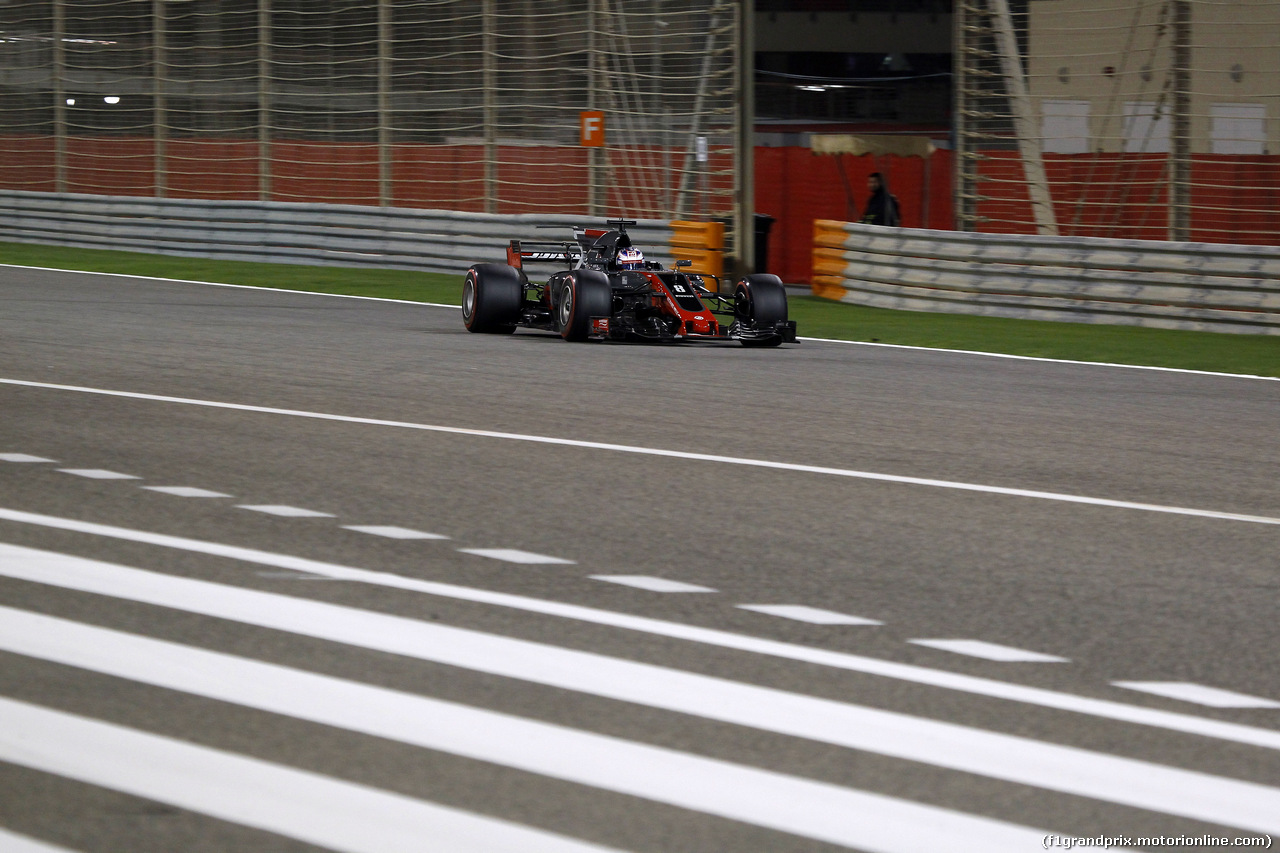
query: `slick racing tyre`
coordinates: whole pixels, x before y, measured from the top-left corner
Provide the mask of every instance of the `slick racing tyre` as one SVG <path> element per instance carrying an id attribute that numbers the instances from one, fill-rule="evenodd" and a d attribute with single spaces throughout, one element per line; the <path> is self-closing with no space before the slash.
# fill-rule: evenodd
<path id="1" fill-rule="evenodd" d="M 462 299 L 463 323 L 469 332 L 507 334 L 513 332 L 520 318 L 524 298 L 522 281 L 516 269 L 506 264 L 485 263 L 473 265 L 468 271 L 464 283 Z"/>
<path id="2" fill-rule="evenodd" d="M 556 295 L 555 310 L 556 323 L 562 337 L 568 341 L 585 341 L 591 332 L 591 317 L 609 317 L 612 309 L 612 293 L 608 278 L 605 274 L 594 270 L 578 269 L 561 282 Z"/>
<path id="3" fill-rule="evenodd" d="M 786 290 L 779 277 L 769 274 L 755 274 L 746 276 L 735 285 L 734 298 L 734 315 L 742 326 L 750 330 L 771 330 L 780 322 L 788 319 Z M 772 335 L 764 338 L 741 338 L 741 344 L 746 347 L 773 347 L 782 344 L 781 335 Z"/>

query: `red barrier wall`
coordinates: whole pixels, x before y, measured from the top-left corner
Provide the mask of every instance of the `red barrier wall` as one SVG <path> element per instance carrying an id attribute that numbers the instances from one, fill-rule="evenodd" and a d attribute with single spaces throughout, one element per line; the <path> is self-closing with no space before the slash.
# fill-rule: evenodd
<path id="1" fill-rule="evenodd" d="M 1066 155 L 1046 154 L 1044 159 L 1060 233 L 1065 236 L 1094 236 L 1127 239 L 1166 240 L 1169 226 L 1168 161 L 1165 154 L 1100 154 Z M 1191 241 L 1261 245 L 1280 244 L 1280 156 L 1237 156 L 1196 154 L 1192 162 Z M 979 230 L 994 233 L 1028 233 L 1032 214 L 1017 152 L 988 152 L 979 164 L 982 193 L 1002 197 L 1000 201 L 981 201 L 977 211 L 984 219 Z"/>
<path id="2" fill-rule="evenodd" d="M 811 274 L 813 222 L 817 219 L 856 221 L 868 201 L 867 176 L 879 170 L 900 203 L 902 223 L 905 227 L 953 228 L 950 151 L 936 150 L 931 158 L 887 156 L 816 155 L 807 147 L 756 147 L 755 152 L 755 179 L 756 211 L 776 218 L 769 237 L 768 270 L 790 283 L 807 283 Z"/>
<path id="3" fill-rule="evenodd" d="M 181 139 L 167 141 L 166 195 L 177 198 L 226 199 L 256 199 L 259 185 L 258 166 L 258 143 L 253 141 L 226 141 Z"/>
<path id="4" fill-rule="evenodd" d="M 53 139 L 48 137 L 24 136 L 7 136 L 0 139 L 0 188 L 41 192 L 55 192 L 54 170 L 55 158 Z"/>

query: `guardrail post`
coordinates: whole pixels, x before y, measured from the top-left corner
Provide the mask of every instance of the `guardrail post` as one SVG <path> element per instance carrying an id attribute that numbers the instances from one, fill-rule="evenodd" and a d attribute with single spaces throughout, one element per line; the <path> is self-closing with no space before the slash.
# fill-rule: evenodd
<path id="1" fill-rule="evenodd" d="M 976 209 L 975 196 L 977 180 L 976 153 L 972 149 L 968 117 L 970 108 L 969 52 L 974 33 L 970 21 L 974 9 L 970 0 L 957 0 L 953 5 L 953 52 L 952 56 L 953 80 L 952 142 L 954 175 L 952 188 L 954 219 L 954 227 L 959 231 L 976 230 Z"/>
<path id="2" fill-rule="evenodd" d="M 597 110 L 600 73 L 598 66 L 598 49 L 597 44 L 599 23 L 601 18 L 600 0 L 588 0 L 587 32 L 587 110 L 592 111 Z M 602 208 L 602 167 L 603 151 L 602 147 L 592 146 L 587 148 L 588 166 L 588 214 L 593 217 L 599 216 Z"/>
<path id="3" fill-rule="evenodd" d="M 380 206 L 388 206 L 393 203 L 392 164 L 392 113 L 390 107 L 392 78 L 391 74 L 392 46 L 392 0 L 378 0 L 378 61 L 377 72 L 379 199 Z"/>
<path id="4" fill-rule="evenodd" d="M 1172 62 L 1172 134 L 1169 199 L 1170 204 L 1169 241 L 1185 241 L 1189 239 L 1191 208 L 1191 121 L 1190 117 L 1191 55 L 1191 6 L 1189 0 L 1172 0 L 1172 39 L 1173 43 Z"/>
<path id="5" fill-rule="evenodd" d="M 484 212 L 495 213 L 497 205 L 496 175 L 497 169 L 496 157 L 497 153 L 496 136 L 497 108 L 496 97 L 496 50 L 494 0 L 483 0 L 482 25 L 483 55 L 482 59 L 484 166 Z"/>
<path id="6" fill-rule="evenodd" d="M 165 86 L 166 36 L 166 17 L 165 10 L 166 0 L 153 0 L 152 5 L 153 48 L 152 65 L 153 115 L 153 180 L 155 197 L 162 198 L 166 195 L 167 179 L 167 107 Z"/>
<path id="7" fill-rule="evenodd" d="M 272 189 L 270 118 L 271 114 L 269 81 L 270 71 L 271 8 L 270 0 L 259 0 L 258 15 L 258 147 L 259 201 L 270 201 Z"/>
<path id="8" fill-rule="evenodd" d="M 735 275 L 753 272 L 755 253 L 754 180 L 754 0 L 741 0 L 739 8 L 739 22 L 736 64 L 739 86 L 735 141 L 735 205 L 733 245 L 735 254 Z"/>
<path id="9" fill-rule="evenodd" d="M 54 0 L 52 12 L 52 59 L 51 78 L 53 97 L 54 173 L 55 192 L 62 193 L 67 191 L 67 163 L 66 140 L 67 132 L 65 78 L 66 70 L 65 39 L 65 0 Z"/>

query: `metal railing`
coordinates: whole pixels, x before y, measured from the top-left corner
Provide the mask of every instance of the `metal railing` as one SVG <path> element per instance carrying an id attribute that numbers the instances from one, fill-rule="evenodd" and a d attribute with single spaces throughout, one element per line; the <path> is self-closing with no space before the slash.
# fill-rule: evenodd
<path id="1" fill-rule="evenodd" d="M 813 291 L 820 296 L 872 307 L 1045 320 L 1127 325 L 1203 331 L 1280 334 L 1280 248 L 1110 239 L 1003 235 L 893 228 L 820 220 L 815 222 Z"/>
<path id="2" fill-rule="evenodd" d="M 462 274 L 472 262 L 504 262 L 509 239 L 571 241 L 573 225 L 603 226 L 602 222 L 583 216 L 543 214 L 504 215 L 352 205 L 163 199 L 0 190 L 0 240 L 19 242 L 261 262 L 408 269 Z M 673 229 L 664 220 L 643 220 L 629 229 L 635 243 L 643 247 L 650 259 L 670 263 Z"/>

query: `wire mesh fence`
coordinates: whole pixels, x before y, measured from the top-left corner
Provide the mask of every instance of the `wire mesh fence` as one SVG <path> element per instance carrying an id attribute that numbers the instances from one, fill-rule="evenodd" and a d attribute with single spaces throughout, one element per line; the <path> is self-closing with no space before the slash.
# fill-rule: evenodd
<path id="1" fill-rule="evenodd" d="M 1266 244 L 1280 240 L 1280 2 L 1273 0 L 1035 0 L 1010 5 L 1006 0 L 956 0 L 956 213 L 958 227 L 966 230 Z"/>
<path id="2" fill-rule="evenodd" d="M 739 2 L 713 0 L 237 0 L 12 0 L 0 5 L 0 186 L 6 189 L 209 198 L 356 203 L 503 213 L 552 212 L 658 218 L 731 218 L 739 174 Z M 585 110 L 602 113 L 603 146 L 583 147 L 581 115 Z"/>

